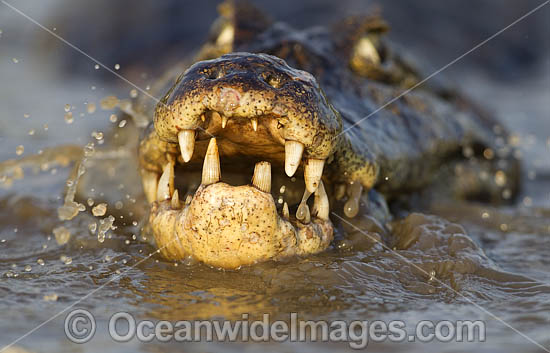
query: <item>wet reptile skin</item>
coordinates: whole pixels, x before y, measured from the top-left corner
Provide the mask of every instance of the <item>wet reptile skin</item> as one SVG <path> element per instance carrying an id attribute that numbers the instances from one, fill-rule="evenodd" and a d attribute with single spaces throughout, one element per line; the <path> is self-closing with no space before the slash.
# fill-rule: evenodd
<path id="1" fill-rule="evenodd" d="M 284 140 L 294 140 L 305 144 L 304 158 L 326 159 L 323 179 L 332 202 L 338 186 L 349 187 L 350 183 L 360 182 L 365 190 L 376 189 L 389 199 L 430 185 L 441 173 L 441 165 L 463 163 L 467 170 L 484 170 L 491 174 L 498 165 L 508 176 L 504 184 L 475 178 L 462 190 L 453 190 L 453 195 L 472 197 L 487 193 L 492 200 L 498 199 L 504 189 L 517 190 L 517 162 L 510 157 L 511 153 L 495 143 L 506 134 L 488 115 L 452 91 L 423 85 L 398 99 L 393 99 L 423 78 L 413 68 L 393 52 L 383 36 L 388 26 L 378 17 L 353 17 L 331 27 L 296 30 L 280 23 L 275 23 L 240 3 L 224 3 L 210 41 L 204 45 L 190 67 L 180 76 L 182 64 L 176 65 L 178 74 L 159 82 L 158 90 L 166 92 L 154 111 L 154 120 L 144 134 L 140 146 L 140 161 L 142 170 L 161 174 L 163 166 L 171 159 L 178 157 L 177 133 L 183 129 L 197 130 L 195 150 L 192 160 L 184 166 L 185 170 L 199 170 L 211 135 L 219 138 L 221 160 L 247 158 L 270 161 L 274 166 L 283 166 L 285 161 Z M 225 130 L 208 114 L 215 110 L 230 118 Z M 251 130 L 249 121 L 257 117 L 260 128 L 257 132 Z M 487 160 L 482 154 L 487 150 L 499 152 Z M 451 186 L 459 188 L 464 184 L 453 182 Z M 227 40 L 227 28 L 233 36 Z M 207 114 L 205 121 L 201 120 L 201 114 Z"/>

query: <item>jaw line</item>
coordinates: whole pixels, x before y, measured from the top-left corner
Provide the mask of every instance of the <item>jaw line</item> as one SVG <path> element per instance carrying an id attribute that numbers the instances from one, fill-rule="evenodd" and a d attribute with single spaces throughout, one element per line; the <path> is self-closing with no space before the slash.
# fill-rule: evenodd
<path id="1" fill-rule="evenodd" d="M 209 265 L 221 268 L 232 269 L 268 260 L 275 260 L 294 255 L 303 255 L 317 253 L 326 249 L 333 238 L 333 226 L 330 220 L 322 220 L 316 217 L 306 224 L 302 223 L 294 218 L 286 219 L 278 213 L 272 196 L 249 185 L 239 186 L 232 186 L 219 182 L 207 186 L 201 185 L 189 203 L 180 209 L 174 209 L 171 200 L 152 202 L 150 222 L 157 245 L 163 255 L 170 260 L 181 260 L 190 256 Z"/>

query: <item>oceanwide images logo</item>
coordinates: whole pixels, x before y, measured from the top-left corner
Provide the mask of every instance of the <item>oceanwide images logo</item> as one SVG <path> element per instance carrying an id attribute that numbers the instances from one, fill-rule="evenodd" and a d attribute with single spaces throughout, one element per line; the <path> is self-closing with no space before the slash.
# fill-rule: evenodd
<path id="1" fill-rule="evenodd" d="M 174 341 L 179 342 L 212 342 L 216 341 L 241 342 L 286 342 L 345 342 L 353 349 L 364 349 L 370 341 L 377 342 L 389 341 L 394 342 L 429 342 L 433 341 L 446 342 L 485 342 L 485 323 L 481 321 L 450 321 L 444 320 L 436 322 L 425 320 L 417 322 L 413 327 L 407 328 L 407 323 L 399 320 L 387 321 L 376 320 L 372 321 L 360 320 L 346 321 L 304 320 L 299 318 L 297 313 L 290 313 L 287 320 L 271 320 L 269 314 L 264 314 L 261 320 L 251 320 L 248 314 L 242 314 L 241 320 L 231 321 L 222 320 L 166 321 L 136 320 L 132 314 L 125 312 L 119 312 L 112 315 L 108 323 L 108 333 L 113 340 L 119 342 L 127 342 L 134 340 L 145 342 L 157 341 L 162 342 Z M 64 328 L 67 338 L 74 343 L 85 343 L 91 340 L 96 332 L 96 320 L 90 312 L 83 309 L 75 309 L 66 316 Z"/>

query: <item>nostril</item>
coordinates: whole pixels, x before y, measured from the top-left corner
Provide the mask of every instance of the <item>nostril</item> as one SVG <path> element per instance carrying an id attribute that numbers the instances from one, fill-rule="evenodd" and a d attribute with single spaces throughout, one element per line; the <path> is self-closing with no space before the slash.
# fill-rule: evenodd
<path id="1" fill-rule="evenodd" d="M 280 88 L 282 85 L 282 80 L 280 76 L 269 73 L 262 73 L 261 76 L 262 79 L 269 85 L 274 88 Z"/>
<path id="2" fill-rule="evenodd" d="M 211 67 L 213 68 L 208 68 L 203 70 L 203 75 L 208 79 L 213 80 L 221 78 L 226 75 L 225 74 L 222 68 L 218 67 Z"/>

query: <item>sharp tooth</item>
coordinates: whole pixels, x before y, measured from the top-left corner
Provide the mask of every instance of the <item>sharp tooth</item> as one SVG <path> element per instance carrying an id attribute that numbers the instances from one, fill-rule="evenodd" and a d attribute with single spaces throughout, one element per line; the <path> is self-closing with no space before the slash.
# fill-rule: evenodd
<path id="1" fill-rule="evenodd" d="M 172 162 L 168 162 L 165 166 L 162 174 L 159 181 L 157 192 L 157 200 L 162 201 L 170 199 L 174 189 L 174 165 Z"/>
<path id="2" fill-rule="evenodd" d="M 256 163 L 253 176 L 252 183 L 255 187 L 264 192 L 269 193 L 271 189 L 271 166 L 269 162 L 261 161 L 263 162 Z"/>
<path id="3" fill-rule="evenodd" d="M 159 175 L 158 173 L 146 170 L 142 170 L 142 181 L 143 187 L 147 201 L 151 204 L 156 199 L 158 183 Z"/>
<path id="4" fill-rule="evenodd" d="M 191 158 L 193 154 L 195 142 L 195 130 L 183 130 L 178 133 L 178 138 L 182 157 L 184 162 L 188 162 Z"/>
<path id="5" fill-rule="evenodd" d="M 257 131 L 258 127 L 258 122 L 256 118 L 252 118 L 252 126 L 254 131 Z"/>
<path id="6" fill-rule="evenodd" d="M 305 146 L 301 143 L 296 141 L 289 140 L 285 142 L 285 171 L 288 176 L 291 177 L 294 175 L 299 165 L 302 158 L 302 154 Z"/>
<path id="7" fill-rule="evenodd" d="M 200 117 L 203 123 L 204 121 L 205 123 L 206 118 L 204 113 L 203 114 L 202 113 Z"/>
<path id="8" fill-rule="evenodd" d="M 312 211 L 313 215 L 316 215 L 320 219 L 325 220 L 329 220 L 329 212 L 330 210 L 329 205 L 329 201 L 322 181 L 321 181 L 315 193 L 314 198 L 314 203 Z"/>
<path id="9" fill-rule="evenodd" d="M 284 202 L 284 203 L 282 211 L 283 218 L 288 220 L 290 216 L 289 212 L 289 208 L 287 202 Z"/>
<path id="10" fill-rule="evenodd" d="M 222 119 L 222 125 L 221 123 L 222 128 L 225 128 L 227 124 L 228 120 L 229 119 L 225 116 L 223 116 Z"/>
<path id="11" fill-rule="evenodd" d="M 188 205 L 191 203 L 193 197 L 191 196 L 193 195 L 188 194 L 185 201 L 185 204 Z"/>
<path id="12" fill-rule="evenodd" d="M 320 182 L 322 175 L 325 161 L 318 159 L 313 159 L 309 158 L 306 162 L 304 170 L 304 178 L 306 187 L 312 194 L 316 190 Z"/>
<path id="13" fill-rule="evenodd" d="M 175 190 L 173 196 L 172 194 L 171 204 L 171 208 L 176 210 L 181 208 L 181 203 L 180 203 L 178 190 Z"/>
<path id="14" fill-rule="evenodd" d="M 221 174 L 220 169 L 220 163 L 217 143 L 216 142 L 216 138 L 211 138 L 208 147 L 204 161 L 203 165 L 202 178 L 202 185 L 209 185 L 218 182 L 220 179 Z"/>

